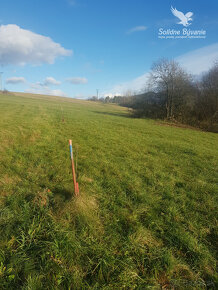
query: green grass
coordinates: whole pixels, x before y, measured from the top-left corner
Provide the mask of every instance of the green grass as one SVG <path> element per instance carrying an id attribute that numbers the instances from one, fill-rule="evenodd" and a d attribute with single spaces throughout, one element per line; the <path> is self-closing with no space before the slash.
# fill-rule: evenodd
<path id="1" fill-rule="evenodd" d="M 151 120 L 131 118 L 127 110 L 117 106 L 62 98 L 17 94 L 19 95 L 0 95 L 0 182 L 1 186 L 0 207 L 0 288 L 7 289 L 157 289 L 161 287 L 181 289 L 215 289 L 217 281 L 216 269 L 217 245 L 217 200 L 217 144 L 218 138 L 216 134 L 183 128 L 170 127 Z M 77 170 L 80 193 L 78 198 L 73 197 L 73 186 L 68 144 L 69 139 L 73 139 L 73 146 L 77 160 Z"/>

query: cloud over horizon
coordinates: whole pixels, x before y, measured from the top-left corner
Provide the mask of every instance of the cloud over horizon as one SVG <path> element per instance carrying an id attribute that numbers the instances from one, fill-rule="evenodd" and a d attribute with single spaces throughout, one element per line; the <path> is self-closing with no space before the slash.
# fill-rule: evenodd
<path id="1" fill-rule="evenodd" d="M 61 83 L 62 82 L 58 81 L 52 77 L 46 77 L 43 83 L 45 86 L 54 85 L 60 85 Z"/>
<path id="2" fill-rule="evenodd" d="M 14 84 L 25 83 L 26 81 L 27 80 L 23 77 L 9 77 L 11 78 L 7 78 L 6 81 L 7 84 Z"/>
<path id="3" fill-rule="evenodd" d="M 144 74 L 132 80 L 115 85 L 109 92 L 104 92 L 104 96 L 108 96 L 112 97 L 116 95 L 116 96 L 120 95 L 124 95 L 129 92 L 134 93 L 132 92 L 139 93 L 146 88 L 146 84 L 149 76 L 149 73 L 144 73 Z"/>
<path id="4" fill-rule="evenodd" d="M 68 56 L 72 55 L 73 51 L 63 48 L 60 44 L 55 42 L 49 37 L 34 33 L 34 32 L 20 28 L 18 25 L 12 24 L 6 25 L 0 25 L 0 65 L 27 65 L 25 64 L 39 65 L 45 63 L 49 64 L 53 64 L 56 58 L 60 56 Z"/>
<path id="5" fill-rule="evenodd" d="M 211 45 L 202 47 L 202 48 L 191 51 L 175 58 L 176 61 L 180 63 L 180 65 L 190 73 L 196 75 L 200 75 L 210 69 L 216 60 L 218 60 L 218 43 L 216 43 Z M 142 75 L 132 80 L 118 84 L 112 87 L 112 89 L 104 93 L 104 96 L 124 95 L 126 92 L 130 91 L 138 93 L 147 87 L 147 83 L 149 76 L 149 72 L 147 72 Z"/>
<path id="6" fill-rule="evenodd" d="M 61 90 L 59 89 L 50 89 L 50 88 L 46 86 L 42 86 L 41 83 L 34 83 L 36 84 L 31 84 L 30 88 L 26 89 L 25 92 L 30 93 L 36 94 L 47 95 L 58 96 L 67 97 L 68 95 Z"/>
<path id="7" fill-rule="evenodd" d="M 60 96 L 67 97 L 68 95 L 61 90 L 59 89 L 52 89 L 48 86 L 53 85 L 61 85 L 61 82 L 52 77 L 47 77 L 41 82 L 31 83 L 29 84 L 29 88 L 26 89 L 25 92 L 37 94 L 47 95 Z"/>

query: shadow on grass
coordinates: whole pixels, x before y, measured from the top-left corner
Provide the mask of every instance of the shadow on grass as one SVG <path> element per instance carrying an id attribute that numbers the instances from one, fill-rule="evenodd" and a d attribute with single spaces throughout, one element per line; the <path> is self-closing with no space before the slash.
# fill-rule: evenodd
<path id="1" fill-rule="evenodd" d="M 130 111 L 127 115 L 127 113 L 123 113 L 119 112 L 118 113 L 114 112 L 104 112 L 96 111 L 92 111 L 92 112 L 103 115 L 115 116 L 119 117 L 132 118 L 133 118 L 133 115 L 131 113 Z"/>
<path id="2" fill-rule="evenodd" d="M 73 192 L 68 189 L 59 187 L 57 187 L 52 190 L 52 191 L 54 194 L 54 196 L 57 196 L 61 198 L 62 199 L 64 200 L 62 201 L 67 201 L 71 199 L 74 195 Z"/>

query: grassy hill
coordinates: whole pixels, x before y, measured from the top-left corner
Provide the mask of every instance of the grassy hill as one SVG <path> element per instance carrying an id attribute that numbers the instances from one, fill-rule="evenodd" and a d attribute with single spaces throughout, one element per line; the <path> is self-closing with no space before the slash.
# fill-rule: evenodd
<path id="1" fill-rule="evenodd" d="M 64 98 L 16 94 L 0 95 L 0 183 L 1 187 L 0 202 L 0 284 L 2 289 L 157 289 L 161 287 L 181 289 L 212 289 L 216 287 L 217 227 L 216 211 L 218 139 L 216 134 L 183 128 L 167 126 L 156 121 L 131 118 L 127 110 L 117 106 Z M 69 138 L 73 140 L 73 147 L 77 162 L 77 171 L 80 193 L 78 198 L 74 197 L 68 142 Z"/>

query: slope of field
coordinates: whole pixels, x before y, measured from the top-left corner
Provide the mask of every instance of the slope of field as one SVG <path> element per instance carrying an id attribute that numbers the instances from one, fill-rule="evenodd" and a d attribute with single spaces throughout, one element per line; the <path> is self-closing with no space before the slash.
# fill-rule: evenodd
<path id="1" fill-rule="evenodd" d="M 162 126 L 156 121 L 131 118 L 127 110 L 117 106 L 62 98 L 17 94 L 19 95 L 0 95 L 0 182 L 1 188 L 0 203 L 0 284 L 2 289 L 146 289 L 164 287 L 170 289 L 203 289 L 216 287 L 217 228 L 216 212 L 217 176 L 218 138 L 216 134 L 181 128 Z M 74 198 L 68 143 L 69 138 L 73 140 L 73 146 L 77 162 L 77 170 L 80 193 L 79 198 Z"/>

